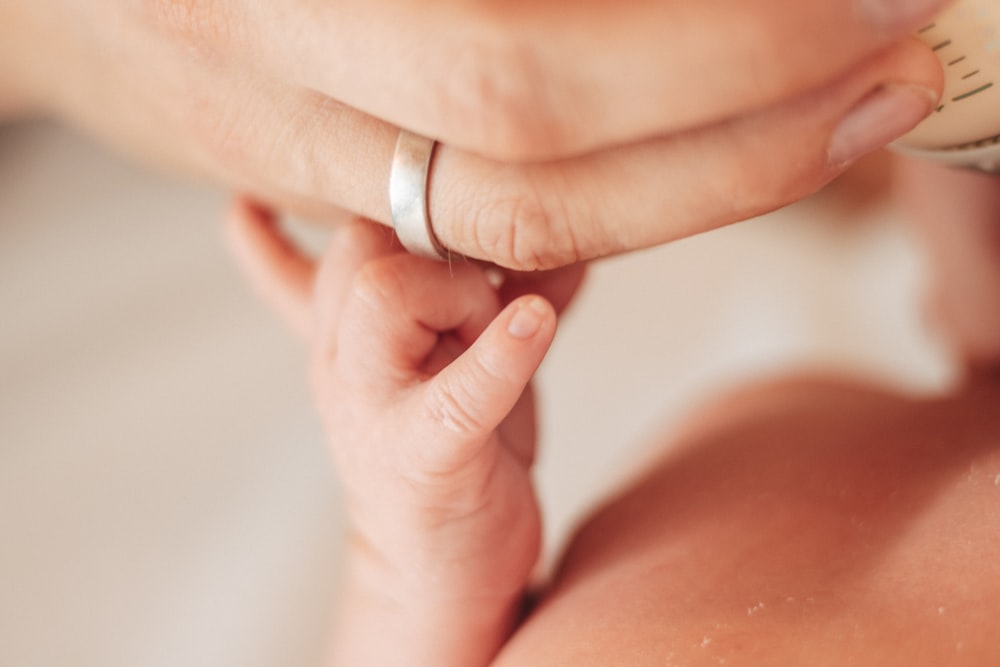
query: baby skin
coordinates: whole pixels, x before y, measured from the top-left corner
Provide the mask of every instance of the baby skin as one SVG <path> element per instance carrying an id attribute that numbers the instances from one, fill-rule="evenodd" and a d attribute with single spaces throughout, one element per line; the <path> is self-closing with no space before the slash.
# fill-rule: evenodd
<path id="1" fill-rule="evenodd" d="M 385 230 L 358 220 L 341 228 L 317 267 L 280 236 L 269 213 L 244 202 L 232 214 L 233 238 L 252 279 L 306 339 L 310 350 L 312 387 L 344 491 L 349 527 L 346 588 L 333 649 L 332 665 L 474 666 L 488 664 L 515 628 L 540 547 L 542 523 L 530 473 L 535 454 L 534 406 L 529 382 L 553 339 L 558 310 L 570 300 L 583 273 L 578 267 L 537 275 L 498 274 L 469 262 L 437 263 L 406 254 Z"/>
<path id="2" fill-rule="evenodd" d="M 383 230 L 358 222 L 343 228 L 317 267 L 283 238 L 267 212 L 241 203 L 230 218 L 238 253 L 261 292 L 308 341 L 317 404 L 345 490 L 350 532 L 346 586 L 332 652 L 332 665 L 465 667 L 743 665 L 981 666 L 1000 664 L 996 635 L 1000 594 L 1000 380 L 996 373 L 978 372 L 948 396 L 922 400 L 854 378 L 802 377 L 753 386 L 708 404 L 659 442 L 648 466 L 581 524 L 533 612 L 521 614 L 539 548 L 539 510 L 529 475 L 536 442 L 529 381 L 554 336 L 557 314 L 571 299 L 583 274 L 578 268 L 537 275 L 493 275 L 472 263 L 438 264 L 402 254 Z"/>

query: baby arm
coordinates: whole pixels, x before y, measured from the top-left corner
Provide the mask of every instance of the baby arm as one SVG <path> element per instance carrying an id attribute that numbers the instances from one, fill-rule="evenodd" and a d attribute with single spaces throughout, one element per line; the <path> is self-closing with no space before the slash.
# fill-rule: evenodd
<path id="1" fill-rule="evenodd" d="M 256 279 L 288 315 L 297 299 L 311 302 L 315 316 L 308 328 L 314 393 L 343 486 L 350 529 L 347 558 L 347 580 L 333 650 L 334 665 L 487 665 L 512 631 L 540 545 L 540 517 L 530 473 L 535 447 L 534 407 L 528 383 L 553 339 L 557 314 L 549 301 L 511 280 L 498 291 L 482 268 L 462 261 L 451 266 L 399 253 L 382 230 L 359 222 L 341 230 L 315 272 L 308 295 L 302 295 L 303 263 L 251 207 L 238 208 L 234 227 Z M 558 306 L 574 291 L 581 273 L 576 269 L 549 282 L 547 291 Z M 292 288 L 273 287 L 284 280 Z M 268 289 L 265 273 L 274 274 Z"/>
<path id="2" fill-rule="evenodd" d="M 335 645 L 336 665 L 486 665 L 510 632 L 523 591 L 539 552 L 540 519 L 530 477 L 534 441 L 530 399 L 521 396 L 554 335 L 555 314 L 542 297 L 524 296 L 501 311 L 498 297 L 480 268 L 465 264 L 452 267 L 384 250 L 384 235 L 364 225 L 346 230 L 320 269 L 316 300 L 325 309 L 313 348 L 314 389 L 346 493 L 351 529 L 346 597 Z"/>

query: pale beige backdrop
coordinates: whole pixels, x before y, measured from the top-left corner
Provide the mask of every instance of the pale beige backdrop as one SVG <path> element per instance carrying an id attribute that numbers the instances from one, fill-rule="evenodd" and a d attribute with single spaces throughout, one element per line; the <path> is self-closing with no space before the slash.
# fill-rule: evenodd
<path id="1" fill-rule="evenodd" d="M 294 342 L 247 293 L 224 253 L 218 223 L 224 196 L 133 167 L 65 130 L 34 123 L 0 129 L 0 665 L 7 667 L 298 667 L 320 663 L 337 585 L 341 521 L 336 488 L 305 388 L 302 357 Z M 702 398 L 744 380 L 804 367 L 873 374 L 917 391 L 931 391 L 949 381 L 951 367 L 946 353 L 920 323 L 920 258 L 887 209 L 830 208 L 823 198 L 772 216 L 666 247 L 598 263 L 542 370 L 543 450 L 539 473 L 551 547 L 659 426 L 669 427 Z"/>

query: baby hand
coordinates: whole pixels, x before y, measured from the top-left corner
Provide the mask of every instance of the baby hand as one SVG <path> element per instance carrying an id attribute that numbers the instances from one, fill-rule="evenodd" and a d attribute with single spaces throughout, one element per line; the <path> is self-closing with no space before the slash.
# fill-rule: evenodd
<path id="1" fill-rule="evenodd" d="M 315 284 L 316 332 L 312 345 L 313 388 L 346 493 L 355 549 L 378 566 L 376 576 L 423 599 L 466 598 L 479 604 L 512 603 L 522 591 L 539 550 L 540 518 L 530 475 L 535 446 L 533 405 L 527 385 L 552 341 L 557 317 L 551 305 L 539 295 L 524 295 L 505 306 L 482 268 L 468 263 L 444 264 L 417 258 L 392 248 L 384 232 L 361 222 L 341 230 L 321 263 Z"/>
<path id="2" fill-rule="evenodd" d="M 453 638 L 472 639 L 492 655 L 509 630 L 540 548 L 541 522 L 530 471 L 535 452 L 534 408 L 529 382 L 552 341 L 556 325 L 556 310 L 546 297 L 523 293 L 536 286 L 562 307 L 581 281 L 581 269 L 562 270 L 539 279 L 510 278 L 499 290 L 482 267 L 463 261 L 448 265 L 402 253 L 382 228 L 355 221 L 339 231 L 316 271 L 275 232 L 265 213 L 244 205 L 236 210 L 234 228 L 252 277 L 310 339 L 313 391 L 345 491 L 350 530 L 348 595 L 355 596 L 355 608 L 384 608 L 380 615 L 350 613 L 341 632 L 358 634 L 373 624 L 385 630 L 387 616 L 395 619 L 393 631 L 435 643 L 436 664 L 450 664 L 441 654 Z M 300 311 L 312 306 L 312 323 Z M 408 648 L 410 664 L 421 663 Z"/>

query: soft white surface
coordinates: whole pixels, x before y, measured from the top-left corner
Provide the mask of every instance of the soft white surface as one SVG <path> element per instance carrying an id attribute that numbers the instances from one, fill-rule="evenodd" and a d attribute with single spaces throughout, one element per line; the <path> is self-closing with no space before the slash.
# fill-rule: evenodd
<path id="1" fill-rule="evenodd" d="M 305 389 L 303 360 L 294 342 L 247 293 L 225 255 L 217 230 L 223 195 L 165 179 L 122 162 L 59 128 L 33 124 L 0 130 L 0 665 L 13 667 L 262 666 L 319 664 L 336 590 L 341 520 L 334 481 Z M 918 325 L 919 263 L 905 236 L 880 213 L 868 224 L 835 224 L 809 203 L 765 219 L 594 266 L 584 294 L 566 319 L 540 377 L 544 441 L 539 475 L 552 545 L 660 425 L 668 427 L 705 396 L 747 378 L 804 366 L 877 374 L 919 389 L 936 387 L 948 379 L 948 362 Z"/>

